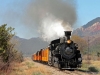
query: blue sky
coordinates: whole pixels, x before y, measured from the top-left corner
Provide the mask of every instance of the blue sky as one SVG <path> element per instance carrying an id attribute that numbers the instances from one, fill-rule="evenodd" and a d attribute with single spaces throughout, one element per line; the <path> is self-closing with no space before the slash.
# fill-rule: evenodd
<path id="1" fill-rule="evenodd" d="M 80 25 L 84 25 L 85 24 L 91 20 L 97 17 L 100 17 L 100 0 L 77 0 L 77 10 L 78 20 L 80 24 Z"/>
<path id="2" fill-rule="evenodd" d="M 19 19 L 21 15 L 22 14 L 24 13 L 24 9 L 30 1 L 33 1 L 31 0 L 0 0 L 0 25 L 5 24 L 5 23 L 9 26 L 11 26 L 15 28 L 16 35 L 22 38 L 28 38 L 35 37 L 39 36 L 37 34 L 33 32 L 33 36 L 32 33 L 30 33 L 29 29 L 22 24 L 20 24 L 20 19 Z M 85 24 L 91 20 L 97 17 L 100 17 L 100 0 L 74 0 L 76 1 L 76 5 L 77 15 L 78 16 L 76 24 L 77 24 L 77 27 L 74 28 L 77 28 Z M 16 16 L 11 16 L 14 14 Z M 7 14 L 8 13 L 10 14 Z"/>

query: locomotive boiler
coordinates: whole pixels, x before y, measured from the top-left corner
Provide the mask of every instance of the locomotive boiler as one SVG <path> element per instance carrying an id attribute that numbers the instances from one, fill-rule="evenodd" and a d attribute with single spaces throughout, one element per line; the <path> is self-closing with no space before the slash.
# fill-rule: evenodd
<path id="1" fill-rule="evenodd" d="M 47 48 L 42 49 L 32 56 L 32 59 L 35 61 L 44 62 L 49 64 L 47 65 L 58 67 L 60 69 L 75 69 L 81 67 L 82 62 L 82 58 L 79 50 L 78 49 L 78 44 L 74 43 L 70 38 L 71 34 L 71 31 L 65 31 L 65 36 L 61 38 L 51 41 L 51 42 Z"/>

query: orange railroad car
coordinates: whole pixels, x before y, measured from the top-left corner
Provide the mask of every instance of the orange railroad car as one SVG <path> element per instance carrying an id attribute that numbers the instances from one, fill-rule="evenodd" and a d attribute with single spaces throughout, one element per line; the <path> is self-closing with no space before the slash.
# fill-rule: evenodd
<path id="1" fill-rule="evenodd" d="M 39 61 L 42 61 L 42 48 L 39 52 Z"/>
<path id="2" fill-rule="evenodd" d="M 36 56 L 36 61 L 39 61 L 39 51 L 37 51 Z"/>
<path id="3" fill-rule="evenodd" d="M 46 48 L 42 50 L 42 61 L 44 62 L 48 62 L 48 58 L 49 54 L 48 56 L 49 52 L 49 50 L 50 49 Z"/>

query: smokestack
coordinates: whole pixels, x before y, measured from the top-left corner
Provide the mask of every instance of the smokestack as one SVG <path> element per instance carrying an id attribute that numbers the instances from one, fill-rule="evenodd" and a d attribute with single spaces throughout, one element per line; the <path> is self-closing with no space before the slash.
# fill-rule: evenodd
<path id="1" fill-rule="evenodd" d="M 71 32 L 73 31 L 65 31 L 65 35 L 67 38 L 67 40 L 70 40 Z"/>

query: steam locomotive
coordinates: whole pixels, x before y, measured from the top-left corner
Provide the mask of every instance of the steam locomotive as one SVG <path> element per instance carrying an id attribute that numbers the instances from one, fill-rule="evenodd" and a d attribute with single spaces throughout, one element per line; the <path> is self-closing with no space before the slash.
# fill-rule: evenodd
<path id="1" fill-rule="evenodd" d="M 40 62 L 44 63 L 43 62 L 48 64 L 48 65 L 56 67 L 60 69 L 73 69 L 73 70 L 77 68 L 80 68 L 82 63 L 82 58 L 79 50 L 78 49 L 78 44 L 74 43 L 71 39 L 70 41 L 71 31 L 65 31 L 65 37 L 61 38 L 51 41 L 51 42 L 47 48 L 42 49 L 39 51 L 38 51 L 32 55 L 32 60 Z"/>

